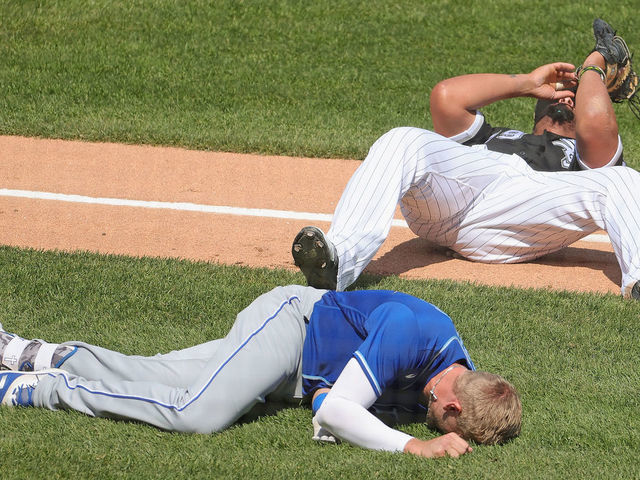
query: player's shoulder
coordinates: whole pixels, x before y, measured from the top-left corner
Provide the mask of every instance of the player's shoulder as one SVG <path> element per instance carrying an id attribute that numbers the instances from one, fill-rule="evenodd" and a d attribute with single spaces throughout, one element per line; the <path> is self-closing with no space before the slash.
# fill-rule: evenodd
<path id="1" fill-rule="evenodd" d="M 394 291 L 386 300 L 391 303 L 396 303 L 404 306 L 410 310 L 417 317 L 421 319 L 444 318 L 449 319 L 448 315 L 435 305 L 421 298 L 399 291 Z"/>
<path id="2" fill-rule="evenodd" d="M 500 126 L 494 126 L 489 123 L 486 118 L 481 112 L 477 112 L 474 124 L 455 138 L 458 141 L 466 145 L 472 145 L 485 144 L 497 138 L 511 141 L 523 138 L 527 133 L 510 127 Z"/>

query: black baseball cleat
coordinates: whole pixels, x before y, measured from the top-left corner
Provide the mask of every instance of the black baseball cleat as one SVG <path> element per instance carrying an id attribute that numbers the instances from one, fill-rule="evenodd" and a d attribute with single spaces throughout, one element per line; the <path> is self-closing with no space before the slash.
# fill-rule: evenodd
<path id="1" fill-rule="evenodd" d="M 640 280 L 638 281 L 636 281 L 636 282 L 632 288 L 630 295 L 632 299 L 636 300 L 640 300 Z"/>
<path id="2" fill-rule="evenodd" d="M 293 242 L 292 249 L 292 254 L 295 265 L 299 267 L 306 279 L 309 286 L 321 289 L 335 290 L 337 286 L 338 260 L 336 249 L 331 242 L 327 240 L 321 230 L 312 226 L 306 226 L 298 233 Z"/>

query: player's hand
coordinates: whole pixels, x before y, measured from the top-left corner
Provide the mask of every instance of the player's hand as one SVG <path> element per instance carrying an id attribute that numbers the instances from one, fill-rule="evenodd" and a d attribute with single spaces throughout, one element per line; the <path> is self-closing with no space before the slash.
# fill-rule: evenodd
<path id="1" fill-rule="evenodd" d="M 313 433 L 312 440 L 323 443 L 332 443 L 334 444 L 339 443 L 339 440 L 330 432 L 321 426 L 317 421 L 315 415 L 312 420 L 313 428 Z"/>
<path id="2" fill-rule="evenodd" d="M 456 433 L 452 432 L 430 440 L 421 440 L 414 438 L 409 441 L 404 448 L 404 452 L 429 458 L 442 457 L 447 455 L 456 458 L 463 454 L 470 453 L 472 449 L 467 442 Z"/>
<path id="3" fill-rule="evenodd" d="M 577 86 L 577 76 L 575 73 L 575 66 L 569 63 L 559 62 L 539 66 L 529 74 L 533 86 L 528 95 L 541 99 L 552 100 L 576 96 L 571 89 Z"/>

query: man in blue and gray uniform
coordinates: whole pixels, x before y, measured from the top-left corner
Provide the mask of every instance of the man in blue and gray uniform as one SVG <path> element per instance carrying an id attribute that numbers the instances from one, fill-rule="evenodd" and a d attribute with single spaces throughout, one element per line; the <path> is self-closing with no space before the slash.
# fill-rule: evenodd
<path id="1" fill-rule="evenodd" d="M 467 440 L 483 443 L 502 443 L 520 434 L 521 406 L 517 391 L 500 376 L 476 370 L 450 318 L 432 304 L 403 293 L 387 291 L 332 292 L 292 284 L 265 292 L 239 314 L 227 337 L 181 350 L 149 357 L 129 356 L 82 342 L 48 343 L 41 340 L 29 340 L 1 331 L 0 350 L 3 370 L 0 374 L 0 402 L 4 405 L 76 410 L 92 416 L 141 421 L 169 431 L 208 433 L 223 430 L 266 401 L 299 403 L 306 398 L 313 404 L 314 439 L 328 441 L 342 440 L 369 449 L 411 453 L 427 457 L 447 455 L 456 457 L 472 450 Z M 385 424 L 376 414 L 383 412 L 411 413 L 446 434 L 427 441 L 415 438 Z"/>

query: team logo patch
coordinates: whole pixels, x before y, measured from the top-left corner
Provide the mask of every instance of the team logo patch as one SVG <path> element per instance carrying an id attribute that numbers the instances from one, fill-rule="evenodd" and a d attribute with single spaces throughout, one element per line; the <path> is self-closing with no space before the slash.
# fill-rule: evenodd
<path id="1" fill-rule="evenodd" d="M 516 130 L 507 130 L 503 132 L 502 132 L 496 137 L 497 139 L 506 140 L 516 140 L 522 138 L 525 134 L 524 132 Z"/>
<path id="2" fill-rule="evenodd" d="M 569 168 L 575 155 L 575 151 L 576 147 L 575 140 L 569 139 L 559 139 L 552 141 L 552 144 L 562 149 L 564 155 L 561 161 L 562 168 L 567 169 Z"/>

